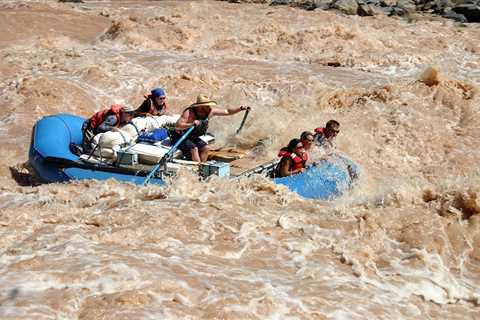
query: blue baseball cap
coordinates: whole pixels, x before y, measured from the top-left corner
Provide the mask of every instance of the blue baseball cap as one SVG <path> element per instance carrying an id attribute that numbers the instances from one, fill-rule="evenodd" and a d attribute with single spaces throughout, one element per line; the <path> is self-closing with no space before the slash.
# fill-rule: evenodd
<path id="1" fill-rule="evenodd" d="M 163 88 L 156 88 L 152 90 L 151 91 L 151 95 L 154 97 L 166 97 L 166 94 Z"/>

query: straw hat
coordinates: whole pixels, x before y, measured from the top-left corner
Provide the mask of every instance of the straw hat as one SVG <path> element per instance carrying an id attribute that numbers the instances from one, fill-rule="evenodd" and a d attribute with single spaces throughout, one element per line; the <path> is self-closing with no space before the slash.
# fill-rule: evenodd
<path id="1" fill-rule="evenodd" d="M 217 105 L 217 102 L 210 99 L 208 96 L 204 95 L 200 95 L 198 96 L 197 97 L 196 102 L 191 105 L 190 107 L 200 107 L 205 106 L 212 107 Z"/>

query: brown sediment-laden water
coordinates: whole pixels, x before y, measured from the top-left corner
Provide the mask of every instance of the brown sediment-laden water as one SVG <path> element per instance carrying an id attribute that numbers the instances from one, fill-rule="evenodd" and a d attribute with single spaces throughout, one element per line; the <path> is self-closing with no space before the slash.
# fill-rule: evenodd
<path id="1" fill-rule="evenodd" d="M 480 31 L 478 23 L 463 24 L 436 16 L 418 15 L 410 19 L 380 15 L 369 17 L 350 16 L 335 12 L 265 4 L 216 1 L 87 1 L 80 3 L 49 1 L 3 1 L 0 5 L 0 234 L 0 319 L 476 319 L 480 313 L 480 152 Z M 250 148 L 263 140 L 267 157 L 275 157 L 278 149 L 305 130 L 311 130 L 334 118 L 342 124 L 336 147 L 361 167 L 360 181 L 348 194 L 329 202 L 304 199 L 260 176 L 236 180 L 214 179 L 204 182 L 184 171 L 164 188 L 157 186 L 142 187 L 112 180 L 37 185 L 25 166 L 33 123 L 43 116 L 63 112 L 87 116 L 113 103 L 140 105 L 144 93 L 159 85 L 166 89 L 171 110 L 178 113 L 202 93 L 214 97 L 224 108 L 248 104 L 254 108 L 240 134 L 234 135 L 243 115 L 213 119 L 210 126 L 220 144 Z"/>

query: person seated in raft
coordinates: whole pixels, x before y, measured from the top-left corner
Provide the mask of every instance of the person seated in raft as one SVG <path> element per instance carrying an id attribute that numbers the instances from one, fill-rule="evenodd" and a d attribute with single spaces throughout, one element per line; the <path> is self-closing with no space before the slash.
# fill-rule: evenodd
<path id="1" fill-rule="evenodd" d="M 91 148 L 91 142 L 94 136 L 100 133 L 116 130 L 120 126 L 130 122 L 134 115 L 135 109 L 130 107 L 113 104 L 110 108 L 96 112 L 96 113 L 85 121 L 82 126 L 83 140 L 83 151 L 88 152 Z"/>
<path id="2" fill-rule="evenodd" d="M 301 133 L 300 139 L 305 150 L 308 152 L 311 150 L 314 140 L 314 135 L 312 132 L 308 131 L 305 131 Z"/>
<path id="3" fill-rule="evenodd" d="M 203 95 L 199 95 L 196 100 L 196 102 L 192 104 L 182 112 L 181 116 L 177 122 L 175 128 L 171 134 L 171 138 L 172 144 L 176 143 L 183 135 L 188 128 L 195 126 L 195 128 L 183 142 L 179 146 L 179 148 L 187 159 L 198 162 L 205 162 L 208 158 L 208 145 L 199 137 L 207 133 L 209 119 L 215 116 L 226 116 L 233 115 L 241 111 L 249 110 L 252 108 L 245 106 L 241 106 L 237 108 L 228 108 L 230 109 L 217 108 L 217 102 L 213 101 L 207 96 Z"/>
<path id="4" fill-rule="evenodd" d="M 315 144 L 318 146 L 323 146 L 334 147 L 334 139 L 335 139 L 339 132 L 340 124 L 335 120 L 330 120 L 326 123 L 325 127 L 319 127 L 314 129 L 315 134 L 314 138 L 315 140 Z"/>
<path id="5" fill-rule="evenodd" d="M 278 155 L 281 159 L 276 168 L 275 177 L 286 177 L 295 174 L 300 173 L 304 171 L 306 167 L 306 163 L 308 159 L 308 154 L 305 149 L 300 139 L 294 138 L 289 143 L 287 147 L 281 149 Z"/>
<path id="6" fill-rule="evenodd" d="M 316 163 L 312 161 L 311 156 L 310 156 L 313 151 L 314 137 L 315 136 L 312 132 L 308 131 L 301 132 L 300 139 L 305 150 L 309 156 L 308 157 L 307 165 L 316 165 Z"/>
<path id="7" fill-rule="evenodd" d="M 136 110 L 136 116 L 143 116 L 147 115 L 158 116 L 170 114 L 168 110 L 167 99 L 165 91 L 163 88 L 156 88 L 151 90 L 150 94 L 143 95 L 145 99 L 142 103 Z"/>

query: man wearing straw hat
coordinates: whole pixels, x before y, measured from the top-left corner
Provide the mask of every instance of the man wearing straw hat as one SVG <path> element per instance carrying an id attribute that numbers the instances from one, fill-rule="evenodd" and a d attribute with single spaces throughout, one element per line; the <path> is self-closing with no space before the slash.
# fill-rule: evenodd
<path id="1" fill-rule="evenodd" d="M 184 110 L 178 121 L 171 137 L 173 143 L 177 142 L 187 129 L 195 125 L 195 128 L 183 142 L 179 146 L 179 148 L 185 156 L 193 161 L 202 162 L 206 161 L 208 157 L 208 145 L 199 137 L 207 133 L 208 126 L 208 120 L 213 116 L 226 116 L 233 115 L 241 111 L 245 111 L 250 110 L 250 107 L 245 106 L 241 106 L 237 108 L 228 109 L 216 108 L 217 103 L 204 95 L 199 95 L 194 103 Z"/>

